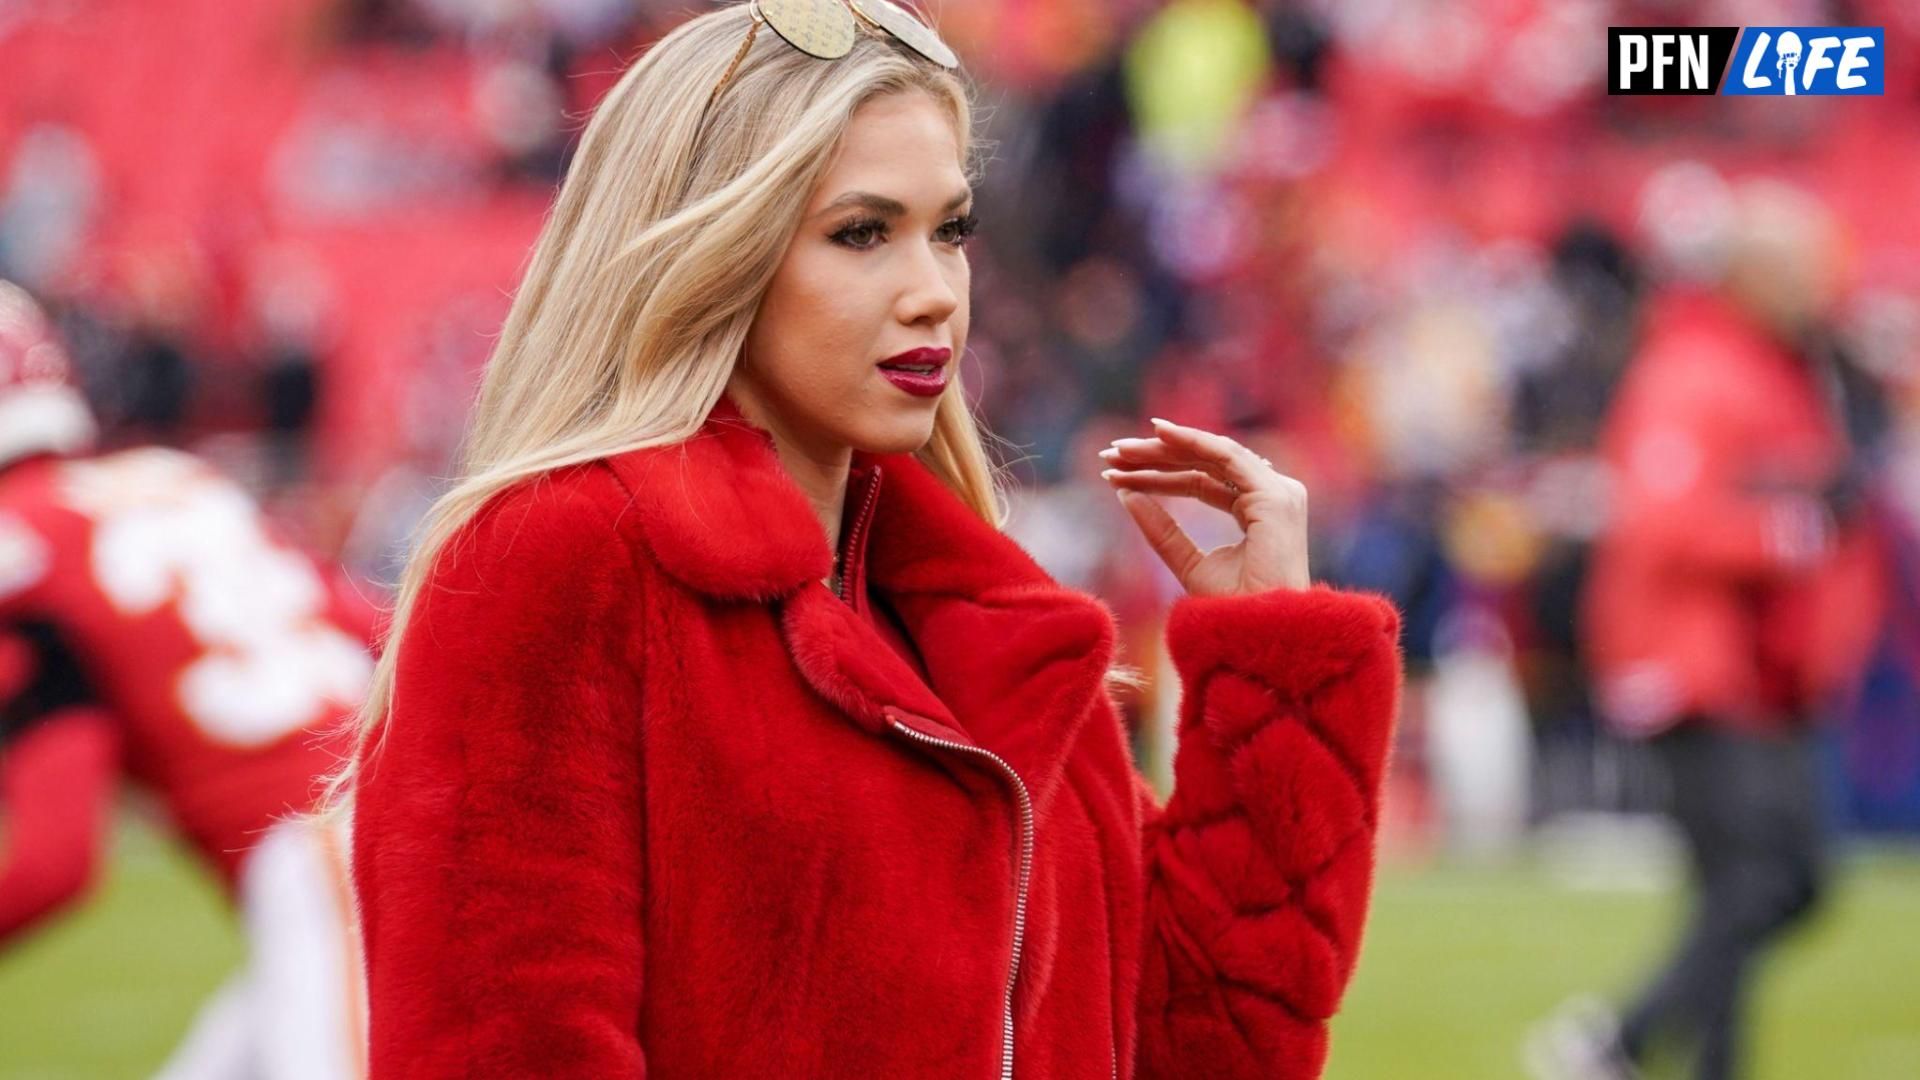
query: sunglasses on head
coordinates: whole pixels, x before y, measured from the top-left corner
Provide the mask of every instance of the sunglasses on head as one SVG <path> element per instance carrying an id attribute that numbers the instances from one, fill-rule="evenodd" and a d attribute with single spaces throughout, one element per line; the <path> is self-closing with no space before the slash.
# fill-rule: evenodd
<path id="1" fill-rule="evenodd" d="M 808 55 L 825 60 L 839 59 L 851 52 L 859 22 L 892 36 L 929 60 L 947 69 L 958 68 L 958 57 L 925 23 L 907 10 L 889 0 L 750 0 L 748 7 L 752 17 L 747 34 L 729 66 L 708 97 L 709 107 L 732 77 L 762 24 L 770 26 L 781 39 Z"/>

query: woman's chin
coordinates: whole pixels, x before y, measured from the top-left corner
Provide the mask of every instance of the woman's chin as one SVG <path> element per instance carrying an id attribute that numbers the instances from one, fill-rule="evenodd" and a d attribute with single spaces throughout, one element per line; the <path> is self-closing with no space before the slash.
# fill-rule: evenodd
<path id="1" fill-rule="evenodd" d="M 920 449 L 932 438 L 935 426 L 935 409 L 930 405 L 900 410 L 904 414 L 891 418 L 889 423 L 874 425 L 862 432 L 862 437 L 854 441 L 854 445 L 870 454 L 881 455 L 911 453 Z"/>

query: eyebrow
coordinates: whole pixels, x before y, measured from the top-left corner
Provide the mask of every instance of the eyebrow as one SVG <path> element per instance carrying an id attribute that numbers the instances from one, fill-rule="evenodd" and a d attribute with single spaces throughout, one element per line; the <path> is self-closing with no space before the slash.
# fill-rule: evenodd
<path id="1" fill-rule="evenodd" d="M 851 191 L 838 196 L 814 216 L 823 216 L 833 211 L 847 207 L 858 206 L 888 217 L 904 216 L 907 212 L 907 207 L 899 201 L 883 195 L 860 191 Z M 941 212 L 951 211 L 966 203 L 973 193 L 970 188 L 963 188 L 948 200 Z"/>

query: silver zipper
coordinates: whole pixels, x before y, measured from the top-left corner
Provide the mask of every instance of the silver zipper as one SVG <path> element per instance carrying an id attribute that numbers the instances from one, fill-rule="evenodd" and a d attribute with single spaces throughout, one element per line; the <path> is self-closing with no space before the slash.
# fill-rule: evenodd
<path id="1" fill-rule="evenodd" d="M 937 738 L 923 733 L 902 723 L 889 714 L 888 719 L 895 729 L 920 742 L 979 755 L 993 762 L 1012 783 L 1019 809 L 1019 857 L 1015 915 L 1009 972 L 1005 991 L 1003 1008 L 1001 1080 L 1012 1080 L 1014 1041 L 1013 997 L 1023 946 L 1028 884 L 1033 846 L 1032 804 L 1027 788 L 1019 776 L 1001 757 L 982 747 Z"/>
<path id="2" fill-rule="evenodd" d="M 865 526 L 869 511 L 879 489 L 879 482 L 881 478 L 879 464 L 870 465 L 872 471 L 867 487 L 861 510 L 854 518 L 854 531 L 847 539 L 847 551 L 858 551 L 859 533 Z M 849 575 L 845 572 L 847 568 L 843 566 L 838 585 L 838 596 L 842 602 L 847 602 L 847 584 Z"/>

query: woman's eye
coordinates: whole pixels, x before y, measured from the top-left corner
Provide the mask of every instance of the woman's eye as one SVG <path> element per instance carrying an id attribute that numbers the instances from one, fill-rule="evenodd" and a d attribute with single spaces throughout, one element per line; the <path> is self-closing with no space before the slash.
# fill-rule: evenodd
<path id="1" fill-rule="evenodd" d="M 945 242 L 958 246 L 964 246 L 978 227 L 978 220 L 975 215 L 969 214 L 963 217 L 951 219 L 942 226 L 942 238 Z"/>
<path id="2" fill-rule="evenodd" d="M 830 237 L 835 243 L 857 250 L 870 249 L 886 239 L 887 223 L 875 219 L 850 222 Z M 977 216 L 969 215 L 953 218 L 942 224 L 936 234 L 938 241 L 957 247 L 964 246 L 977 227 Z"/>
<path id="3" fill-rule="evenodd" d="M 884 234 L 884 225 L 880 221 L 864 220 L 850 223 L 835 233 L 832 238 L 835 242 L 851 248 L 862 249 L 874 246 L 873 241 Z"/>

